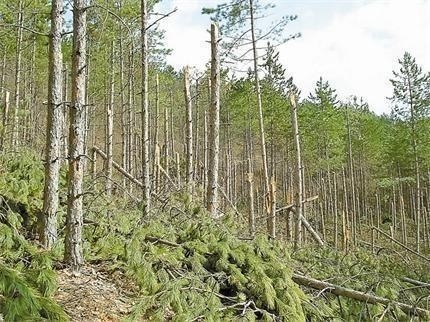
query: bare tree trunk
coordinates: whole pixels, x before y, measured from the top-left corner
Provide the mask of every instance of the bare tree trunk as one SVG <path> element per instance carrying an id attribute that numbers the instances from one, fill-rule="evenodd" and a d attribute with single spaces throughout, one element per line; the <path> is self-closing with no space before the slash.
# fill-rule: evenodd
<path id="1" fill-rule="evenodd" d="M 63 74 L 63 98 L 62 111 L 63 115 L 62 134 L 62 149 L 63 153 L 64 161 L 67 165 L 68 161 L 68 131 L 69 117 L 68 119 L 70 102 L 68 102 L 68 97 L 69 97 L 68 93 L 69 89 L 68 78 L 68 70 L 66 65 L 64 65 Z"/>
<path id="2" fill-rule="evenodd" d="M 351 219 L 352 227 L 352 242 L 355 247 L 356 244 L 356 240 L 358 220 L 357 219 L 358 217 L 356 203 L 355 179 L 353 159 L 352 152 L 351 131 L 349 118 L 348 107 L 346 107 L 346 121 L 348 137 L 348 161 L 350 180 L 351 195 L 352 211 L 352 221 Z"/>
<path id="3" fill-rule="evenodd" d="M 106 181 L 105 188 L 107 196 L 110 197 L 112 193 L 112 189 L 113 157 L 113 130 L 114 122 L 113 118 L 114 112 L 114 102 L 115 80 L 115 74 L 114 43 L 112 40 L 111 47 L 111 59 L 110 64 L 111 64 L 109 85 L 109 102 L 105 105 L 107 106 L 106 117 L 106 151 L 107 157 L 106 161 L 105 170 Z"/>
<path id="4" fill-rule="evenodd" d="M 296 249 L 301 245 L 302 241 L 302 226 L 303 208 L 304 202 L 303 179 L 301 153 L 299 132 L 297 118 L 297 108 L 295 98 L 293 94 L 290 96 L 291 110 L 291 116 L 293 129 L 294 141 L 296 153 L 296 169 L 294 173 L 295 189 L 295 198 L 294 202 L 296 209 L 296 226 L 295 231 L 294 246 Z"/>
<path id="5" fill-rule="evenodd" d="M 170 135 L 169 128 L 169 116 L 168 105 L 167 103 L 164 107 L 164 138 L 163 151 L 164 167 L 167 173 L 169 174 L 170 168 L 169 170 L 170 165 L 170 161 L 169 159 L 171 154 L 169 142 L 169 133 Z"/>
<path id="6" fill-rule="evenodd" d="M 215 218 L 218 217 L 218 180 L 219 158 L 219 134 L 220 118 L 219 114 L 220 108 L 220 72 L 219 49 L 218 28 L 217 24 L 213 23 L 211 25 L 211 101 L 209 111 L 209 115 L 208 148 L 208 180 L 206 204 L 208 210 L 211 216 Z"/>
<path id="7" fill-rule="evenodd" d="M 141 118 L 141 122 L 142 132 L 141 136 L 142 148 L 142 170 L 143 196 L 142 200 L 143 206 L 143 215 L 144 217 L 148 215 L 150 210 L 150 194 L 151 190 L 150 183 L 150 156 L 149 121 L 148 91 L 148 41 L 147 32 L 148 10 L 148 5 L 147 0 L 141 0 L 141 32 L 142 76 L 142 87 L 141 91 L 142 95 Z"/>
<path id="8" fill-rule="evenodd" d="M 193 192 L 193 125 L 192 106 L 190 85 L 189 74 L 189 68 L 187 65 L 184 69 L 184 91 L 186 111 L 186 183 L 188 192 L 191 196 Z"/>
<path id="9" fill-rule="evenodd" d="M 6 69 L 7 56 L 7 52 L 5 48 L 3 50 L 2 64 L 1 66 L 0 85 L 0 99 L 4 99 L 5 87 Z"/>
<path id="10" fill-rule="evenodd" d="M 276 183 L 275 178 L 273 175 L 271 179 L 270 192 L 270 212 L 269 225 L 269 229 L 268 233 L 272 238 L 276 238 Z"/>
<path id="11" fill-rule="evenodd" d="M 20 27 L 23 25 L 23 0 L 18 0 L 18 5 L 17 22 L 19 27 L 17 29 L 16 54 L 15 69 L 15 85 L 14 100 L 15 106 L 13 118 L 12 129 L 12 134 L 11 145 L 14 149 L 18 143 L 19 133 L 19 125 L 18 127 L 19 119 L 19 112 L 21 101 L 20 95 L 21 79 L 21 68 L 22 52 L 23 32 L 23 28 Z"/>
<path id="12" fill-rule="evenodd" d="M 119 48 L 119 81 L 120 95 L 121 117 L 121 165 L 125 170 L 129 172 L 127 157 L 129 156 L 127 153 L 128 142 L 127 129 L 127 106 L 125 100 L 125 83 L 124 60 L 124 53 L 123 32 L 122 25 L 120 25 Z M 127 180 L 123 177 L 122 184 L 123 192 L 125 198 L 127 193 Z M 122 5 L 120 1 L 120 6 Z"/>
<path id="13" fill-rule="evenodd" d="M 269 211 L 269 207 L 270 201 L 268 200 L 270 187 L 269 181 L 268 170 L 266 147 L 264 125 L 263 111 L 262 102 L 261 91 L 258 73 L 258 60 L 254 22 L 253 0 L 249 0 L 250 10 L 250 15 L 251 31 L 253 51 L 254 77 L 255 88 L 257 96 L 258 114 L 260 134 L 261 151 L 262 163 L 263 167 L 264 193 L 266 204 L 267 226 L 270 231 Z"/>
<path id="14" fill-rule="evenodd" d="M 129 56 L 128 54 L 129 61 L 128 77 L 127 81 L 128 85 L 128 96 L 127 107 L 128 111 L 127 116 L 127 146 L 128 164 L 127 169 L 130 174 L 135 175 L 135 160 L 136 154 L 134 148 L 134 121 L 135 117 L 134 102 L 134 81 L 134 63 L 133 46 L 131 43 L 129 50 Z M 133 186 L 130 183 L 130 194 L 132 191 Z"/>
<path id="15" fill-rule="evenodd" d="M 10 93 L 9 91 L 5 91 L 4 102 L 4 106 L 2 118 L 2 124 L 0 136 L 0 152 L 5 151 L 7 133 L 8 125 L 9 109 L 10 105 Z"/>
<path id="16" fill-rule="evenodd" d="M 247 159 L 248 169 L 248 189 L 249 205 L 248 222 L 250 234 L 253 238 L 255 235 L 256 229 L 255 220 L 254 199 L 254 188 L 253 181 L 254 183 L 253 176 L 251 160 L 250 158 Z"/>
<path id="17" fill-rule="evenodd" d="M 65 261 L 71 266 L 74 271 L 79 271 L 84 261 L 83 255 L 82 238 L 83 216 L 83 190 L 84 146 L 85 130 L 86 90 L 85 82 L 86 76 L 86 11 L 87 7 L 86 0 L 74 0 L 73 7 L 73 46 L 72 69 L 72 99 L 70 115 L 69 150 L 70 155 L 68 179 L 68 201 L 65 244 Z"/>
<path id="18" fill-rule="evenodd" d="M 43 209 L 41 239 L 43 246 L 49 249 L 53 246 L 57 238 L 57 216 L 59 197 L 59 183 L 61 160 L 61 142 L 63 122 L 63 113 L 62 109 L 63 105 L 62 86 L 62 52 L 61 48 L 62 38 L 62 26 L 63 0 L 53 0 L 51 11 L 51 30 L 49 52 L 49 67 L 47 119 L 45 158 L 45 180 L 43 204 Z"/>
<path id="19" fill-rule="evenodd" d="M 153 191 L 158 191 L 159 187 L 159 181 L 157 176 L 157 172 L 159 172 L 159 167 L 157 168 L 157 157 L 157 147 L 159 150 L 159 122 L 160 104 L 160 100 L 159 96 L 160 92 L 159 85 L 159 76 L 158 72 L 155 76 L 155 101 L 152 119 L 153 124 L 149 127 L 153 129 L 152 153 L 153 151 L 152 158 L 152 162 L 151 167 L 152 165 L 153 188 L 152 186 Z M 158 153 L 160 152 L 158 149 Z M 159 154 L 158 157 L 159 159 Z"/>
<path id="20" fill-rule="evenodd" d="M 334 187 L 333 185 L 334 201 L 333 199 L 334 207 L 334 244 L 335 248 L 339 247 L 338 246 L 338 207 L 337 188 L 337 177 L 335 172 L 333 175 L 333 181 Z"/>

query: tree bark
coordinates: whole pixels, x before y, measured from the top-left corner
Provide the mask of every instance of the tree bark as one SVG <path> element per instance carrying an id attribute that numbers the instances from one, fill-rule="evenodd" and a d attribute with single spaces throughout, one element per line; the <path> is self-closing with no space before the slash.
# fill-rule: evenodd
<path id="1" fill-rule="evenodd" d="M 211 100 L 209 110 L 209 118 L 208 123 L 209 127 L 208 134 L 208 179 L 206 205 L 208 211 L 213 218 L 218 217 L 218 180 L 219 158 L 219 148 L 220 104 L 220 69 L 219 50 L 218 27 L 214 22 L 211 26 Z"/>
<path id="2" fill-rule="evenodd" d="M 257 98 L 258 115 L 260 135 L 261 153 L 263 169 L 264 196 L 266 208 L 266 215 L 270 218 L 269 203 L 270 205 L 269 194 L 270 186 L 268 172 L 268 167 L 266 147 L 264 125 L 263 111 L 261 91 L 259 78 L 258 73 L 258 61 L 257 48 L 254 22 L 255 24 L 254 15 L 254 9 L 253 0 L 249 0 L 250 10 L 251 35 L 253 55 L 254 73 L 254 82 Z M 270 223 L 268 218 L 267 223 L 267 227 L 270 231 Z"/>
<path id="3" fill-rule="evenodd" d="M 9 110 L 10 104 L 10 92 L 5 90 L 4 103 L 2 119 L 2 124 L 0 136 L 0 152 L 4 151 L 5 150 L 6 142 L 7 138 L 6 137 L 8 125 Z"/>
<path id="4" fill-rule="evenodd" d="M 348 297 L 362 302 L 374 304 L 392 305 L 396 306 L 400 309 L 407 314 L 411 314 L 420 316 L 421 318 L 426 319 L 430 317 L 430 311 L 407 304 L 395 301 L 385 298 L 369 294 L 359 291 L 339 286 L 326 282 L 325 282 L 301 275 L 297 274 L 293 274 L 292 279 L 295 283 L 308 287 L 319 290 L 324 290 L 333 294 Z"/>
<path id="5" fill-rule="evenodd" d="M 193 139 L 193 123 L 192 106 L 190 85 L 189 74 L 189 68 L 187 65 L 184 69 L 184 92 L 186 112 L 186 183 L 188 192 L 191 196 L 193 192 Z"/>
<path id="6" fill-rule="evenodd" d="M 295 189 L 295 196 L 294 201 L 296 209 L 296 223 L 295 230 L 294 247 L 297 249 L 300 245 L 302 241 L 302 222 L 301 218 L 303 217 L 304 196 L 303 185 L 303 176 L 302 167 L 301 152 L 299 132 L 297 118 L 297 108 L 295 98 L 293 94 L 290 96 L 291 112 L 291 116 L 293 128 L 294 142 L 296 153 L 296 169 L 294 173 Z"/>
<path id="7" fill-rule="evenodd" d="M 113 158 L 113 130 L 114 122 L 113 118 L 114 114 L 114 102 L 115 80 L 115 70 L 114 66 L 115 62 L 114 55 L 114 43 L 112 40 L 111 47 L 111 57 L 110 61 L 111 67 L 110 71 L 109 88 L 109 100 L 106 105 L 107 106 L 106 117 L 106 149 L 107 157 L 105 167 L 105 175 L 106 177 L 105 190 L 108 197 L 112 196 L 112 184 L 113 164 L 112 166 Z"/>
<path id="8" fill-rule="evenodd" d="M 75 271 L 79 271 L 84 261 L 83 254 L 82 236 L 83 218 L 83 200 L 84 150 L 85 129 L 86 91 L 86 25 L 86 11 L 87 7 L 86 0 L 74 0 L 73 7 L 73 45 L 72 68 L 72 98 L 70 114 L 69 149 L 70 156 L 69 160 L 68 183 L 68 201 L 65 244 L 65 260 L 71 267 Z"/>
<path id="9" fill-rule="evenodd" d="M 43 246 L 49 249 L 53 246 L 57 238 L 57 215 L 59 199 L 59 180 L 60 174 L 63 119 L 62 64 L 62 51 L 61 47 L 62 39 L 62 28 L 63 0 L 53 0 L 51 11 L 51 31 L 49 49 L 49 67 L 47 116 L 47 120 L 45 158 L 45 179 L 43 205 L 43 209 L 41 239 Z"/>
<path id="10" fill-rule="evenodd" d="M 24 18 L 23 17 L 23 0 L 18 0 L 18 5 L 17 22 L 19 27 L 17 29 L 16 52 L 15 69 L 15 84 L 14 101 L 15 105 L 13 117 L 12 128 L 11 147 L 15 148 L 18 143 L 19 133 L 19 112 L 21 101 L 20 93 L 21 81 L 21 69 L 22 53 L 23 31 L 22 27 Z"/>
<path id="11" fill-rule="evenodd" d="M 142 131 L 141 135 L 142 153 L 142 179 L 143 186 L 142 190 L 143 195 L 142 202 L 143 215 L 144 217 L 148 215 L 150 210 L 150 193 L 151 189 L 150 184 L 150 150 L 149 127 L 149 117 L 148 94 L 148 37 L 147 32 L 148 10 L 148 5 L 147 0 L 141 0 L 141 43 L 142 85 L 141 91 L 142 95 L 141 112 L 141 123 Z"/>

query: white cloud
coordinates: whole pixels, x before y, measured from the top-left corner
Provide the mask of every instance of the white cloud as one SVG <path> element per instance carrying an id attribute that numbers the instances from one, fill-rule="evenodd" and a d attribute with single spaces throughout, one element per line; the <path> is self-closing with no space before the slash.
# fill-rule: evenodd
<path id="1" fill-rule="evenodd" d="M 216 6 L 217 0 L 206 0 L 202 1 L 196 0 L 171 0 L 162 3 L 161 7 L 156 9 L 165 12 L 174 8 L 179 10 L 171 16 L 164 20 L 161 24 L 162 29 L 166 30 L 165 39 L 166 46 L 174 50 L 172 55 L 168 59 L 168 63 L 178 69 L 186 65 L 194 66 L 200 69 L 204 69 L 205 65 L 210 59 L 210 46 L 208 42 L 210 38 L 208 31 L 210 27 L 210 21 L 209 16 L 205 16 L 201 15 L 202 7 L 209 6 L 207 7 Z"/>
<path id="2" fill-rule="evenodd" d="M 424 0 L 408 1 L 393 0 L 389 1 L 372 1 L 343 15 L 338 15 L 324 26 L 317 29 L 310 28 L 304 29 L 302 38 L 286 44 L 281 48 L 281 57 L 289 72 L 294 76 L 299 87 L 303 88 L 303 94 L 306 95 L 313 90 L 316 80 L 321 76 L 329 81 L 343 99 L 351 95 L 363 96 L 377 113 L 389 112 L 389 103 L 385 98 L 391 95 L 391 89 L 389 81 L 393 69 L 398 69 L 397 59 L 401 57 L 405 51 L 410 51 L 420 65 L 426 70 L 430 70 L 430 54 L 429 50 L 430 34 L 430 23 L 426 21 L 430 15 L 430 1 Z"/>
<path id="3" fill-rule="evenodd" d="M 313 89 L 317 80 L 321 76 L 329 81 L 333 87 L 337 89 L 340 98 L 346 98 L 351 95 L 363 96 L 377 113 L 389 112 L 389 103 L 385 98 L 391 95 L 391 89 L 389 81 L 393 69 L 398 69 L 397 61 L 405 51 L 409 51 L 426 72 L 430 70 L 430 0 L 375 0 L 342 2 L 342 9 L 337 9 L 338 0 L 314 1 L 279 0 L 278 6 L 279 12 L 292 10 L 299 14 L 299 20 L 290 26 L 294 29 L 298 27 L 303 36 L 299 39 L 291 41 L 280 47 L 282 61 L 306 97 Z M 162 28 L 166 30 L 166 45 L 175 50 L 168 59 L 168 63 L 179 69 L 187 64 L 202 69 L 209 60 L 210 50 L 208 42 L 210 21 L 209 17 L 200 15 L 201 7 L 214 6 L 223 1 L 213 0 L 169 0 L 163 2 L 158 10 L 165 12 L 177 6 L 178 12 L 162 21 Z"/>

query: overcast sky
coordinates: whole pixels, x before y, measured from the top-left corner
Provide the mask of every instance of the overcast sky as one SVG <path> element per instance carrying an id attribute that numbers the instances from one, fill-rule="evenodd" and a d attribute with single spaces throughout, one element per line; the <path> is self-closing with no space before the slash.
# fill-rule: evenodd
<path id="1" fill-rule="evenodd" d="M 282 15 L 298 14 L 298 19 L 287 26 L 285 33 L 290 34 L 298 32 L 303 33 L 301 38 L 287 42 L 279 48 L 281 61 L 302 91 L 302 97 L 307 96 L 314 88 L 316 82 L 321 75 L 335 88 L 340 98 L 345 99 L 353 95 L 362 96 L 378 114 L 390 111 L 390 105 L 386 98 L 392 94 L 391 86 L 389 81 L 393 69 L 398 69 L 398 60 L 405 51 L 409 51 L 425 71 L 430 71 L 430 0 L 271 0 L 276 6 L 275 12 L 269 12 L 271 21 Z M 209 38 L 208 30 L 210 23 L 209 17 L 201 15 L 201 8 L 215 6 L 228 0 L 166 0 L 154 10 L 164 12 L 177 7 L 178 11 L 174 15 L 163 21 L 161 27 L 166 30 L 165 44 L 174 50 L 167 62 L 178 69 L 188 64 L 202 70 L 209 59 L 210 51 L 208 42 Z"/>

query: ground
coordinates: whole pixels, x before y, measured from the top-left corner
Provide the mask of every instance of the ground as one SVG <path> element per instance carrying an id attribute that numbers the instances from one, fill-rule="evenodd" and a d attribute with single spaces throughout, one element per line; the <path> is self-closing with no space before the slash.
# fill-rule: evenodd
<path id="1" fill-rule="evenodd" d="M 123 318 L 128 315 L 133 304 L 133 300 L 131 296 L 132 285 L 129 284 L 121 272 L 117 271 L 113 274 L 104 270 L 102 266 L 84 266 L 79 274 L 75 274 L 67 269 L 58 270 L 58 289 L 55 298 L 64 309 L 72 321 L 87 322 L 108 322 L 119 321 Z"/>

